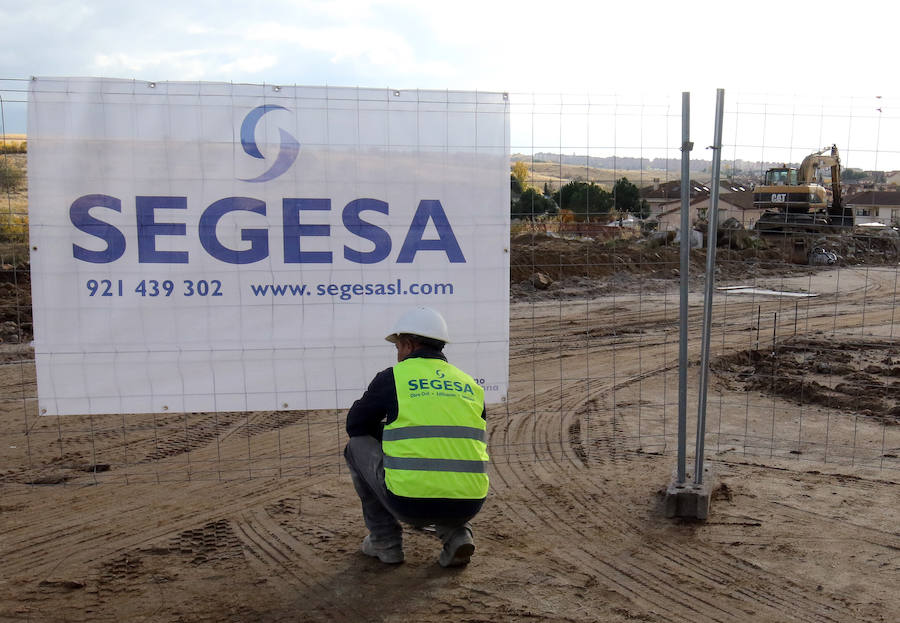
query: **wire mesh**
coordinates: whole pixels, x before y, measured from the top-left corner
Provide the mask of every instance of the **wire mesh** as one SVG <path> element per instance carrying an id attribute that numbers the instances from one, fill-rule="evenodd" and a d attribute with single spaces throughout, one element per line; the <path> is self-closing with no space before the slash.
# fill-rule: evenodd
<path id="1" fill-rule="evenodd" d="M 718 460 L 790 461 L 876 470 L 900 470 L 900 351 L 895 324 L 900 248 L 900 195 L 892 172 L 900 153 L 898 121 L 890 101 L 727 94 L 719 217 L 720 225 L 706 438 L 707 457 Z M 680 94 L 649 96 L 510 93 L 511 176 L 510 305 L 510 375 L 507 401 L 488 406 L 491 459 L 503 462 L 573 461 L 594 468 L 625 453 L 675 454 L 678 398 L 678 244 L 675 231 L 680 217 Z M 292 477 L 341 472 L 345 411 L 336 409 L 230 412 L 47 416 L 38 415 L 32 340 L 26 189 L 23 180 L 7 183 L 0 225 L 0 339 L 0 480 L 3 484 L 128 483 Z M 841 149 L 844 203 L 853 211 L 854 226 L 765 236 L 754 229 L 763 212 L 753 206 L 753 192 L 768 168 L 793 164 L 833 143 Z M 23 117 L 27 80 L 1 80 L 3 171 L 27 171 Z M 696 409 L 705 250 L 691 251 L 689 415 Z M 702 240 L 710 195 L 709 155 L 696 148 L 691 166 L 691 218 Z M 695 116 L 691 124 L 699 146 L 714 120 Z M 385 367 L 394 353 L 385 347 Z"/>

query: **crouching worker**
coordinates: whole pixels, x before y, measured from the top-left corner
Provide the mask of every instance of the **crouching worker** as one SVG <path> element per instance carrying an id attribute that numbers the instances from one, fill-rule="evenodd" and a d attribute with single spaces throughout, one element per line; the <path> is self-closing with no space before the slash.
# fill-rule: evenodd
<path id="1" fill-rule="evenodd" d="M 449 339 L 446 322 L 438 312 L 426 307 L 417 307 L 402 315 L 386 339 L 396 345 L 398 363 L 376 375 L 361 398 L 348 411 L 346 427 L 350 439 L 345 449 L 345 455 L 369 533 L 362 542 L 362 552 L 390 565 L 404 561 L 401 522 L 417 527 L 433 525 L 443 544 L 438 560 L 442 567 L 467 565 L 475 549 L 470 521 L 480 510 L 488 491 L 486 429 L 483 389 L 468 375 L 447 362 L 442 350 Z"/>

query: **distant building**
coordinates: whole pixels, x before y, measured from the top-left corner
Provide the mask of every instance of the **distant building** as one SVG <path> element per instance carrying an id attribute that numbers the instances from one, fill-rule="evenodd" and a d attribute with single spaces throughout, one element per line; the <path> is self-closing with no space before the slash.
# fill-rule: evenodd
<path id="1" fill-rule="evenodd" d="M 765 210 L 753 207 L 753 194 L 751 189 L 739 192 L 721 192 L 719 196 L 719 212 L 718 219 L 720 223 L 729 218 L 734 218 L 742 224 L 744 228 L 751 229 Z M 681 211 L 679 203 L 656 216 L 660 230 L 680 228 Z M 710 196 L 699 197 L 691 201 L 691 223 L 700 220 L 707 220 L 710 203 Z"/>
<path id="2" fill-rule="evenodd" d="M 853 211 L 855 226 L 867 223 L 880 223 L 886 225 L 900 226 L 900 191 L 880 191 L 869 190 L 846 195 L 844 199 L 844 205 Z"/>
<path id="3" fill-rule="evenodd" d="M 655 219 L 659 221 L 661 230 L 675 228 L 679 225 L 668 226 L 672 219 L 672 212 L 680 214 L 681 198 L 681 180 L 676 180 L 663 183 L 655 183 L 651 186 L 643 187 L 640 191 L 641 198 L 647 201 L 650 208 L 648 219 Z M 690 197 L 692 203 L 709 198 L 710 192 L 709 186 L 691 179 L 690 184 Z M 680 217 L 675 217 L 675 221 L 680 222 Z"/>
<path id="4" fill-rule="evenodd" d="M 655 183 L 651 186 L 646 186 L 640 190 L 640 196 L 651 204 L 658 204 L 669 203 L 673 201 L 680 201 L 681 195 L 681 180 L 675 180 L 659 184 Z M 705 184 L 694 180 L 690 180 L 691 191 L 690 192 L 691 199 L 704 196 L 709 196 L 710 188 Z"/>

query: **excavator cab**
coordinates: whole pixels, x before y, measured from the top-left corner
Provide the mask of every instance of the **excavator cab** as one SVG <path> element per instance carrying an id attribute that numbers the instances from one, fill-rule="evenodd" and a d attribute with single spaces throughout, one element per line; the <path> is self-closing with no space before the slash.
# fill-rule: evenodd
<path id="1" fill-rule="evenodd" d="M 793 186 L 797 185 L 797 169 L 793 168 L 781 167 L 783 168 L 773 168 L 766 171 L 765 176 L 765 186 Z"/>

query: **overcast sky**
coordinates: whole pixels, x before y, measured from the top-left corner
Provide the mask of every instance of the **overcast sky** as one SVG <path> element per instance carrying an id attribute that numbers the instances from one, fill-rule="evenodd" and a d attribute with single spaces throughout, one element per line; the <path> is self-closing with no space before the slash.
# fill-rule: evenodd
<path id="1" fill-rule="evenodd" d="M 751 94 L 801 96 L 812 100 L 852 98 L 852 108 L 890 116 L 900 88 L 896 75 L 896 22 L 886 2 L 715 2 L 629 1 L 613 2 L 455 0 L 447 3 L 416 0 L 281 0 L 232 2 L 225 0 L 0 0 L 4 44 L 0 50 L 0 78 L 26 78 L 30 76 L 97 76 L 154 80 L 198 80 L 408 88 L 471 89 L 525 93 L 666 94 L 678 103 L 681 91 L 692 91 L 696 127 L 712 128 L 711 112 L 717 86 L 725 89 L 731 107 Z M 7 116 L 7 131 L 24 131 L 13 107 Z M 879 150 L 890 153 L 894 146 L 881 142 Z M 0 81 L 0 89 L 10 89 L 12 83 Z M 826 143 L 848 139 L 825 137 Z"/>

